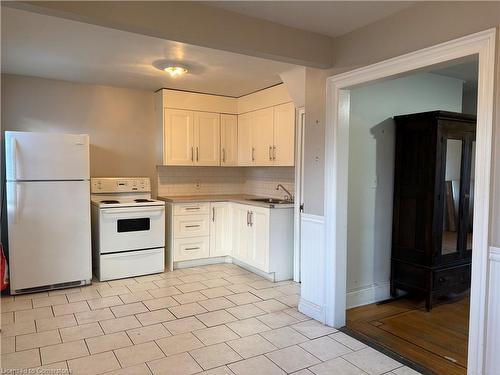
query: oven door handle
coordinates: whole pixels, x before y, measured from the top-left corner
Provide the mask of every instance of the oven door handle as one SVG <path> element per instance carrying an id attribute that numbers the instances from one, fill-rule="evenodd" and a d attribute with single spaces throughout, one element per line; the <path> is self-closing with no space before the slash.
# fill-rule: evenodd
<path id="1" fill-rule="evenodd" d="M 100 210 L 103 215 L 117 217 L 123 217 L 128 218 L 126 217 L 147 216 L 151 216 L 164 213 L 164 207 L 151 208 L 151 207 L 143 208 L 129 208 L 107 209 L 102 209 Z"/>

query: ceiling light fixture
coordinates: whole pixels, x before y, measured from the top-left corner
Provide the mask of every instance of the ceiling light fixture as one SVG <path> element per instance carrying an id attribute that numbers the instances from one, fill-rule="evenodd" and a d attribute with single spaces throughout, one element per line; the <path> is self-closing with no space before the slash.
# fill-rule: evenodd
<path id="1" fill-rule="evenodd" d="M 172 78 L 175 78 L 183 75 L 187 73 L 188 71 L 189 70 L 185 67 L 180 65 L 170 65 L 172 66 L 168 66 L 163 69 L 165 72 L 169 73 Z"/>

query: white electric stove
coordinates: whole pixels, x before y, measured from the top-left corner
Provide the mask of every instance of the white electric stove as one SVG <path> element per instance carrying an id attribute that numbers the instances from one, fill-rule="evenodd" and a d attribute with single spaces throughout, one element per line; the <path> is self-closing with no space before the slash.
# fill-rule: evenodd
<path id="1" fill-rule="evenodd" d="M 92 230 L 93 268 L 95 276 L 101 281 L 158 273 L 164 271 L 165 235 L 165 202 L 151 199 L 151 188 L 149 178 L 91 178 Z"/>

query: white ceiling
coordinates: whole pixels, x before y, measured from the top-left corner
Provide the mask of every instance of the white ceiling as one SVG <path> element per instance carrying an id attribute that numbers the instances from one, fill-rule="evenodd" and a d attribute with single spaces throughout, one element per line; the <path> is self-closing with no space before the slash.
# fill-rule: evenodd
<path id="1" fill-rule="evenodd" d="M 1 43 L 1 65 L 3 73 L 18 74 L 104 85 L 150 90 L 154 90 L 163 87 L 232 96 L 241 96 L 281 82 L 279 73 L 292 69 L 294 65 L 170 41 L 44 15 L 18 10 L 2 6 Z M 171 79 L 166 73 L 153 67 L 152 63 L 162 59 L 179 61 L 191 68 L 189 73 L 181 78 Z"/>
<path id="2" fill-rule="evenodd" d="M 416 1 L 205 1 L 205 5 L 217 7 L 284 25 L 335 37 L 367 25 L 413 5 Z"/>

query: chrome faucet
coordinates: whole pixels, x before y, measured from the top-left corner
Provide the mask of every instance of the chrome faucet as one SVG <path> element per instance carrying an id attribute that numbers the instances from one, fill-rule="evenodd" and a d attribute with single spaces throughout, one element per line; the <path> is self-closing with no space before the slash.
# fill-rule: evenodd
<path id="1" fill-rule="evenodd" d="M 292 202 L 294 199 L 293 195 L 281 184 L 278 184 L 275 189 L 278 191 L 280 188 L 286 193 L 285 198 L 285 200 L 290 201 Z"/>

